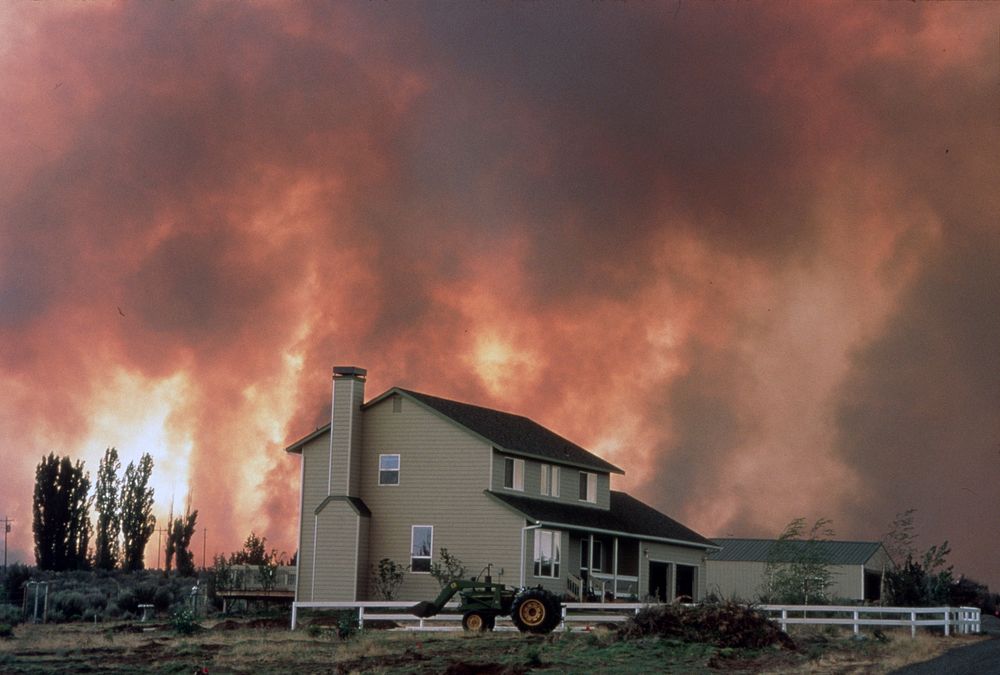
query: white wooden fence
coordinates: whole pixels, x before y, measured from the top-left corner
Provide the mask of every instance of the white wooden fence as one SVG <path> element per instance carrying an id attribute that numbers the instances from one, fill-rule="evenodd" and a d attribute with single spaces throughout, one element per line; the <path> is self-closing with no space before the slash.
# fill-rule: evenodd
<path id="1" fill-rule="evenodd" d="M 755 607 L 764 612 L 779 623 L 786 632 L 789 625 L 822 625 L 851 626 L 854 633 L 859 634 L 861 626 L 876 627 L 909 627 L 914 638 L 918 627 L 943 628 L 945 635 L 950 635 L 953 628 L 960 634 L 978 633 L 980 629 L 980 609 L 973 607 L 909 607 L 845 606 L 813 605 L 760 605 Z"/>
<path id="2" fill-rule="evenodd" d="M 910 627 L 912 636 L 916 635 L 917 628 L 943 628 L 945 635 L 950 635 L 953 629 L 960 634 L 978 633 L 980 629 L 980 609 L 968 607 L 953 608 L 949 607 L 919 608 L 810 605 L 759 605 L 754 607 L 779 623 L 786 632 L 789 625 L 817 625 L 850 626 L 857 635 L 862 627 Z M 294 602 L 292 606 L 291 629 L 297 628 L 298 610 L 303 609 L 336 610 L 357 610 L 359 628 L 364 628 L 366 621 L 390 621 L 400 624 L 402 629 L 422 631 L 461 631 L 461 614 L 455 613 L 457 602 L 447 604 L 444 613 L 421 619 L 408 612 L 414 603 L 405 601 L 364 601 L 360 602 Z M 648 605 L 643 603 L 588 603 L 571 602 L 563 603 L 561 629 L 585 628 L 601 624 L 622 622 Z M 496 631 L 516 631 L 509 617 L 497 616 Z"/>

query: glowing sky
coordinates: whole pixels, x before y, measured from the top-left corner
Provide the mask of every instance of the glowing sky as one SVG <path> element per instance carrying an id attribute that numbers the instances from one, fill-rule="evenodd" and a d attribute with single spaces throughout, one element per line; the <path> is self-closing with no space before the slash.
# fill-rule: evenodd
<path id="1" fill-rule="evenodd" d="M 878 538 L 897 512 L 916 507 L 921 545 L 950 540 L 956 569 L 1000 589 L 1000 291 L 1000 5 L 944 3 L 239 3 L 6 3 L 0 6 L 0 456 L 0 515 L 12 516 L 11 559 L 31 557 L 31 494 L 35 465 L 49 451 L 84 459 L 93 473 L 106 446 L 116 445 L 125 462 L 152 452 L 158 513 L 189 498 L 207 532 L 208 553 L 234 550 L 252 529 L 289 554 L 293 550 L 300 461 L 282 447 L 328 420 L 330 366 L 350 364 L 369 369 L 368 396 L 396 385 L 525 414 L 625 468 L 614 483 L 709 536 L 774 536 L 795 516 L 832 518 L 840 539 Z"/>

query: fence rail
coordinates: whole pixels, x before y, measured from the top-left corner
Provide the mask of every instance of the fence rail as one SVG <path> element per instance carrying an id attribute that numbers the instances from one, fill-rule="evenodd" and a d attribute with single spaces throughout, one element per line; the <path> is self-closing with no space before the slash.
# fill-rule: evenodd
<path id="1" fill-rule="evenodd" d="M 953 630 L 961 634 L 978 633 L 980 629 L 980 609 L 971 607 L 943 607 L 921 608 L 808 605 L 757 605 L 758 609 L 780 624 L 782 630 L 787 631 L 789 625 L 817 625 L 850 626 L 857 635 L 862 627 L 910 627 L 911 635 L 915 637 L 917 628 L 943 628 L 945 635 L 950 635 Z M 359 628 L 363 628 L 368 621 L 390 621 L 399 623 L 403 629 L 425 631 L 450 631 L 461 630 L 461 614 L 457 613 L 458 602 L 448 603 L 442 613 L 428 618 L 417 618 L 409 612 L 414 603 L 405 601 L 360 601 L 356 602 L 295 602 L 292 606 L 291 629 L 297 628 L 299 609 L 342 610 L 357 611 Z M 594 626 L 598 624 L 623 622 L 649 605 L 644 603 L 597 603 L 563 602 L 561 629 L 568 629 L 574 625 Z M 516 630 L 508 617 L 497 616 L 496 631 Z"/>
<path id="2" fill-rule="evenodd" d="M 978 633 L 980 629 L 980 609 L 973 607 L 876 607 L 809 605 L 761 605 L 756 607 L 780 623 L 782 630 L 787 631 L 788 625 L 830 625 L 851 626 L 855 634 L 859 633 L 861 626 L 878 627 L 910 627 L 911 635 L 915 637 L 917 627 L 942 628 L 947 636 L 954 629 L 961 634 Z"/>

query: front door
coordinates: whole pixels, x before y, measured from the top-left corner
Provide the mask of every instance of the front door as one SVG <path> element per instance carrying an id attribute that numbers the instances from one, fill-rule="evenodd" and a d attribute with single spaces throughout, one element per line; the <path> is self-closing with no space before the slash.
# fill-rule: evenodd
<path id="1" fill-rule="evenodd" d="M 668 598 L 670 563 L 657 561 L 649 561 L 648 592 L 649 597 L 654 598 L 660 602 L 666 602 Z"/>

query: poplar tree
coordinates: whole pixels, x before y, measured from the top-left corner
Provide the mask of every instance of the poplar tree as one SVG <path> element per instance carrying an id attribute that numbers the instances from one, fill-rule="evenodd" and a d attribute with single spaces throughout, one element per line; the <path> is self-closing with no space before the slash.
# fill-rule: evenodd
<path id="1" fill-rule="evenodd" d="M 117 475 L 121 467 L 117 451 L 114 447 L 109 447 L 100 463 L 95 486 L 95 510 L 98 514 L 95 535 L 95 547 L 94 566 L 99 569 L 110 570 L 115 568 L 120 557 L 120 543 L 121 523 L 119 497 L 122 482 Z"/>
<path id="2" fill-rule="evenodd" d="M 36 562 L 40 569 L 60 571 L 70 569 L 83 569 L 87 567 L 87 554 L 90 536 L 89 507 L 88 493 L 90 486 L 89 474 L 85 473 L 82 462 L 78 461 L 74 464 L 69 457 L 58 457 L 51 453 L 48 457 L 43 457 L 37 468 L 33 502 L 33 526 Z"/>
<path id="3" fill-rule="evenodd" d="M 140 570 L 144 568 L 144 550 L 155 529 L 155 517 L 152 513 L 154 489 L 149 485 L 153 464 L 151 456 L 146 452 L 141 458 L 137 467 L 132 461 L 126 466 L 121 492 L 121 527 L 123 547 L 122 554 L 122 569 L 126 571 Z"/>
<path id="4" fill-rule="evenodd" d="M 178 574 L 182 576 L 193 576 L 195 572 L 194 555 L 190 548 L 190 543 L 194 533 L 198 513 L 197 509 L 191 513 L 189 505 L 183 517 L 176 517 L 169 526 L 168 545 L 172 553 L 176 556 L 176 566 Z"/>

